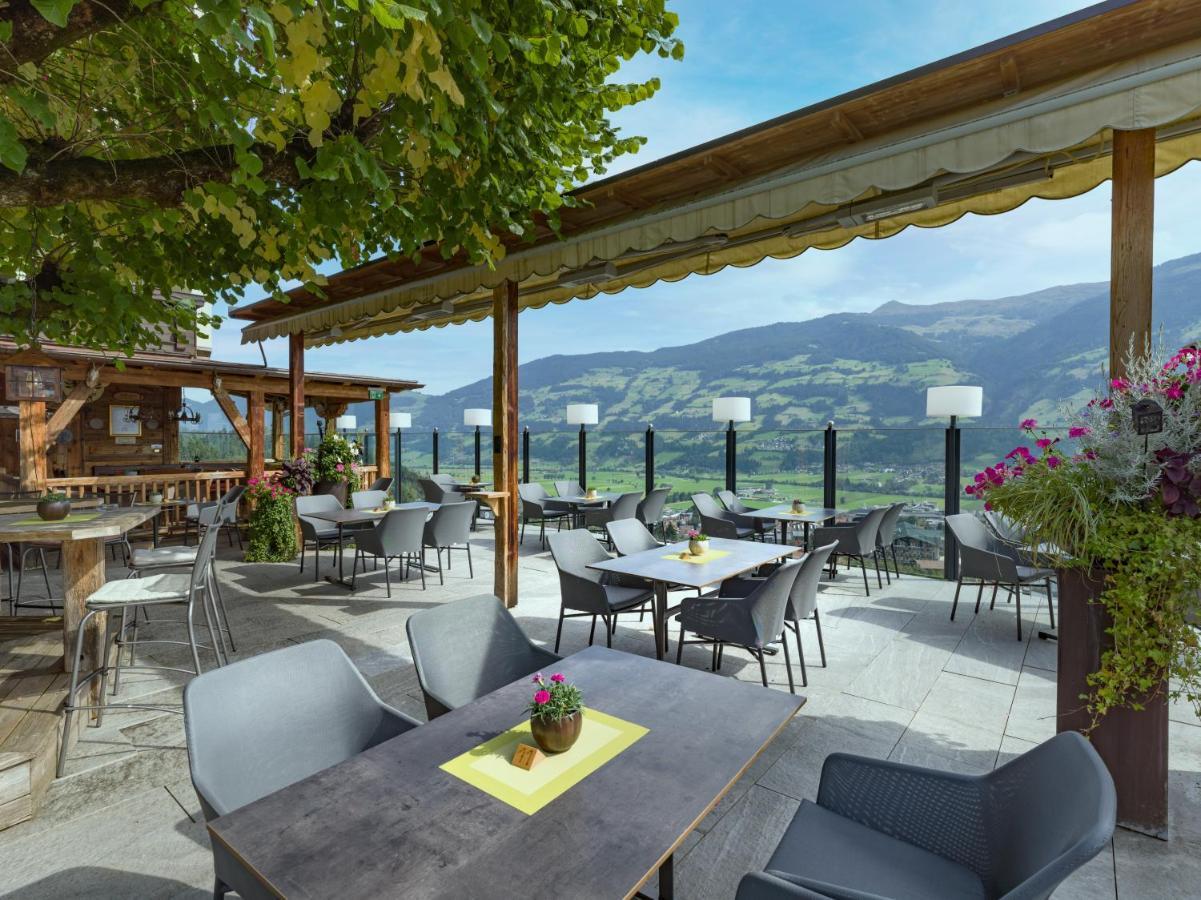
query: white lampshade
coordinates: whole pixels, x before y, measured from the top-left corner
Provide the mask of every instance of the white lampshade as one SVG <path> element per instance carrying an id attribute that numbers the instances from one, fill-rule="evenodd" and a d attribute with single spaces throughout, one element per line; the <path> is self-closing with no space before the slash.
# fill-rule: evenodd
<path id="1" fill-rule="evenodd" d="M 952 385 L 927 388 L 927 405 L 926 414 L 930 417 L 945 417 L 949 416 L 966 417 L 978 417 L 982 415 L 983 388 L 979 386 Z"/>
<path id="2" fill-rule="evenodd" d="M 594 425 L 599 423 L 599 406 L 595 404 L 568 404 L 566 408 L 566 418 L 568 424 L 581 425 Z"/>
<path id="3" fill-rule="evenodd" d="M 343 415 L 336 418 L 336 428 L 340 430 L 350 431 L 356 429 L 357 425 L 357 418 L 353 415 Z"/>
<path id="4" fill-rule="evenodd" d="M 396 428 L 407 428 L 411 427 L 412 421 L 411 413 L 392 413 L 390 416 L 391 424 Z"/>
<path id="5" fill-rule="evenodd" d="M 464 410 L 464 424 L 468 426 L 491 426 L 492 422 L 492 413 L 490 409 L 473 408 Z"/>
<path id="6" fill-rule="evenodd" d="M 751 399 L 746 397 L 722 397 L 712 399 L 712 419 L 717 422 L 747 422 L 751 420 Z"/>

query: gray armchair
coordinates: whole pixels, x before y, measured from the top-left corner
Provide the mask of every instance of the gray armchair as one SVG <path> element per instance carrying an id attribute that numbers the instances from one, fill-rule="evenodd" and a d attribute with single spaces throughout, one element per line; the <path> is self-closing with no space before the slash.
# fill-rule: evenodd
<path id="1" fill-rule="evenodd" d="M 471 702 L 511 682 L 553 665 L 561 657 L 531 642 L 512 615 L 495 596 L 485 594 L 454 601 L 416 612 L 405 622 L 408 640 L 430 720 Z"/>
<path id="2" fill-rule="evenodd" d="M 387 596 L 390 597 L 390 561 L 397 558 L 400 577 L 403 582 L 407 577 L 415 561 L 421 576 L 422 590 L 426 588 L 423 558 L 423 539 L 428 512 L 421 508 L 390 510 L 379 523 L 357 532 L 355 536 L 355 557 L 351 583 L 353 588 L 357 580 L 357 573 L 361 558 L 366 572 L 366 559 L 383 560 Z"/>
<path id="3" fill-rule="evenodd" d="M 857 521 L 844 525 L 822 526 L 814 530 L 811 539 L 814 546 L 820 546 L 829 543 L 836 543 L 831 560 L 831 570 L 836 566 L 838 555 L 859 560 L 864 582 L 866 595 L 870 597 L 870 588 L 866 571 L 865 558 L 869 556 L 873 559 L 879 588 L 883 589 L 883 580 L 880 574 L 878 537 L 880 525 L 889 508 L 879 507 L 869 511 L 865 516 Z"/>
<path id="4" fill-rule="evenodd" d="M 322 547 L 340 547 L 338 529 L 332 522 L 310 517 L 310 513 L 340 511 L 344 506 L 336 496 L 329 494 L 320 495 L 304 495 L 296 497 L 296 510 L 302 537 L 300 567 L 300 572 L 304 571 L 306 549 L 311 545 L 313 549 L 314 565 L 314 581 L 319 580 L 319 554 Z"/>
<path id="5" fill-rule="evenodd" d="M 438 562 L 438 569 L 440 584 L 444 584 L 444 576 L 441 553 L 444 549 L 447 553 L 446 568 L 451 568 L 452 549 L 461 549 L 465 551 L 469 569 L 469 578 L 474 577 L 470 543 L 471 526 L 478 506 L 477 500 L 444 504 L 435 510 L 430 520 L 425 524 L 423 542 L 424 546 L 435 550 Z"/>
<path id="6" fill-rule="evenodd" d="M 627 519 L 636 521 L 635 516 L 640 498 L 640 492 L 629 492 L 622 494 L 607 507 L 594 508 L 584 510 L 584 527 L 589 528 L 604 528 L 608 523 Z"/>
<path id="7" fill-rule="evenodd" d="M 439 504 L 463 502 L 465 498 L 463 494 L 456 490 L 452 486 L 445 483 L 446 475 L 435 475 L 427 479 L 420 479 L 419 484 L 426 502 Z"/>
<path id="8" fill-rule="evenodd" d="M 884 563 L 884 570 L 890 584 L 892 575 L 889 575 L 888 556 L 891 551 L 895 573 L 899 581 L 901 576 L 896 551 L 897 529 L 899 519 L 907 504 L 902 501 L 889 506 L 881 520 L 877 536 L 877 545 Z"/>
<path id="9" fill-rule="evenodd" d="M 764 540 L 765 528 L 768 523 L 764 520 L 756 517 L 743 516 L 743 514 L 753 511 L 732 491 L 723 489 L 716 492 L 715 496 L 724 508 L 729 512 L 743 517 L 748 525 L 753 529 L 760 540 Z"/>
<path id="10" fill-rule="evenodd" d="M 670 493 L 670 487 L 661 487 L 651 491 L 639 502 L 634 516 L 648 528 L 653 534 L 661 523 L 663 511 Z"/>
<path id="11" fill-rule="evenodd" d="M 1056 573 L 1051 569 L 1031 567 L 1023 564 L 1017 548 L 1005 543 L 991 534 L 980 520 L 971 514 L 963 513 L 946 517 L 946 522 L 958 544 L 959 574 L 951 614 L 952 622 L 956 613 L 961 589 L 966 578 L 979 583 L 975 611 L 978 615 L 985 585 L 991 584 L 993 589 L 989 609 L 994 609 L 999 587 L 1006 586 L 1016 597 L 1017 640 L 1022 640 L 1021 600 L 1023 587 L 1042 582 L 1046 589 L 1051 628 L 1055 627 L 1052 580 Z"/>
<path id="12" fill-rule="evenodd" d="M 371 489 L 356 491 L 351 493 L 351 507 L 356 510 L 371 509 L 378 509 L 383 506 L 384 502 L 387 498 L 387 492 L 384 490 Z"/>
<path id="13" fill-rule="evenodd" d="M 521 527 L 519 543 L 523 543 L 526 523 L 537 523 L 539 527 L 539 537 L 542 548 L 546 549 L 546 522 L 551 521 L 555 522 L 561 531 L 563 520 L 569 518 L 569 510 L 552 508 L 550 496 L 539 482 L 519 483 L 518 490 L 521 506 Z"/>
<path id="14" fill-rule="evenodd" d="M 337 644 L 327 640 L 316 640 L 254 656 L 205 673 L 187 683 L 182 697 L 190 774 L 206 820 L 212 820 L 343 761 L 417 726 L 418 722 L 383 703 Z M 232 889 L 245 898 L 274 897 L 233 858 L 214 845 L 215 881 L 214 898 L 221 898 Z"/>
<path id="15" fill-rule="evenodd" d="M 755 538 L 756 533 L 751 520 L 722 508 L 712 496 L 706 493 L 691 494 L 692 503 L 700 519 L 701 531 L 710 536 L 731 539 Z"/>
<path id="16" fill-rule="evenodd" d="M 591 563 L 602 561 L 610 558 L 596 538 L 587 529 L 575 529 L 549 535 L 550 549 L 559 573 L 561 593 L 561 605 L 556 634 L 555 653 L 559 650 L 564 619 L 570 617 L 591 617 L 592 621 L 589 637 L 589 646 L 593 643 L 596 621 L 599 616 L 605 624 L 607 645 L 612 647 L 612 635 L 618 613 L 628 612 L 647 612 L 653 602 L 653 592 L 644 585 L 626 585 L 609 582 L 601 571 L 588 568 Z"/>
<path id="17" fill-rule="evenodd" d="M 680 632 L 676 664 L 681 662 L 684 643 L 708 644 L 713 648 L 713 671 L 720 669 L 722 651 L 725 644 L 733 644 L 749 651 L 759 662 L 763 686 L 768 687 L 764 650 L 772 643 L 782 641 L 790 692 L 796 693 L 788 644 L 784 637 L 785 619 L 790 592 L 801 567 L 792 564 L 779 567 L 743 597 L 704 596 L 684 599 L 679 607 Z M 695 640 L 685 640 L 685 630 L 698 636 Z"/>
<path id="18" fill-rule="evenodd" d="M 391 477 L 379 477 L 374 480 L 368 489 L 374 491 L 379 491 L 387 493 L 392 489 L 395 479 Z"/>
<path id="19" fill-rule="evenodd" d="M 563 480 L 554 482 L 556 493 L 559 497 L 575 497 L 582 496 L 585 492 L 578 481 Z"/>
<path id="20" fill-rule="evenodd" d="M 964 775 L 837 753 L 828 756 L 823 767 L 816 803 L 804 800 L 763 872 L 744 877 L 737 900 L 782 900 L 788 898 L 972 897 L 1005 900 L 1043 900 L 1109 843 L 1115 827 L 1116 799 L 1112 778 L 1094 748 L 1077 732 L 1064 732 L 991 772 L 981 775 Z"/>
<path id="21" fill-rule="evenodd" d="M 644 524 L 636 519 L 625 518 L 610 522 L 605 525 L 610 545 L 620 557 L 664 546 L 660 541 L 653 536 Z"/>

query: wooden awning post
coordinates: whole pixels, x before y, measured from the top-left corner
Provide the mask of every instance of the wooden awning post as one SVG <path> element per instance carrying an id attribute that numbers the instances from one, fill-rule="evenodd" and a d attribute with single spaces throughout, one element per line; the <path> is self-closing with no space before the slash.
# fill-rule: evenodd
<path id="1" fill-rule="evenodd" d="M 383 397 L 375 400 L 375 427 L 377 476 L 383 478 L 391 476 L 390 453 L 390 417 L 389 396 L 386 392 Z"/>
<path id="2" fill-rule="evenodd" d="M 23 400 L 18 403 L 19 452 L 20 456 L 20 490 L 24 492 L 41 492 L 45 490 L 48 473 L 48 455 L 46 405 L 45 401 Z"/>
<path id="3" fill-rule="evenodd" d="M 517 606 L 518 520 L 518 367 L 517 354 L 518 284 L 506 279 L 493 290 L 494 355 L 493 372 L 493 468 L 494 490 L 508 495 L 501 503 L 503 514 L 497 516 L 495 527 L 495 593 L 507 607 Z"/>
<path id="4" fill-rule="evenodd" d="M 304 332 L 298 332 L 289 335 L 289 387 L 288 410 L 290 414 L 290 451 L 295 458 L 304 446 L 305 421 L 304 376 Z"/>
<path id="5" fill-rule="evenodd" d="M 248 462 L 247 469 L 249 477 L 259 478 L 263 476 L 265 468 L 265 400 L 263 391 L 251 391 L 248 396 L 248 407 L 247 414 L 249 430 L 248 455 Z"/>
<path id="6" fill-rule="evenodd" d="M 1151 339 L 1155 156 L 1155 128 L 1132 131 L 1113 131 L 1111 224 L 1112 228 L 1110 297 L 1111 307 L 1109 369 L 1111 378 L 1124 378 L 1126 374 L 1125 360 L 1132 341 L 1136 355 L 1149 352 Z"/>

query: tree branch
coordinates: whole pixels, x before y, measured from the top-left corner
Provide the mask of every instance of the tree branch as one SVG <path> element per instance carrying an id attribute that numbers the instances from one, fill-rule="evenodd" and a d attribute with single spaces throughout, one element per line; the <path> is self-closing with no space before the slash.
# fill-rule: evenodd
<path id="1" fill-rule="evenodd" d="M 0 84 L 14 80 L 17 68 L 27 62 L 39 63 L 56 50 L 70 45 L 119 21 L 141 15 L 158 4 L 158 0 L 141 7 L 128 0 L 107 0 L 103 2 L 83 0 L 75 5 L 69 14 L 65 29 L 49 21 L 27 0 L 11 0 L 0 8 L 0 22 L 10 23 L 13 29 L 10 39 L 0 47 Z"/>

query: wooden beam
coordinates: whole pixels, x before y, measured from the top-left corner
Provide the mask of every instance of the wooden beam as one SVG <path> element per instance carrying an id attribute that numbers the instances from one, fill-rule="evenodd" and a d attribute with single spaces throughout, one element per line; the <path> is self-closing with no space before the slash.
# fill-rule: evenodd
<path id="1" fill-rule="evenodd" d="M 289 335 L 289 381 L 288 410 L 290 415 L 289 442 L 292 455 L 297 457 L 304 445 L 305 415 L 304 352 L 304 335 L 302 331 Z"/>
<path id="2" fill-rule="evenodd" d="M 46 441 L 48 446 L 56 443 L 59 437 L 75 417 L 88 399 L 93 389 L 81 380 L 71 390 L 58 408 L 52 415 L 46 426 Z"/>
<path id="3" fill-rule="evenodd" d="M 1017 62 L 1014 56 L 1006 55 L 1000 59 L 999 64 L 1002 83 L 1002 96 L 1007 97 L 1020 93 L 1021 88 L 1021 80 Z"/>
<path id="4" fill-rule="evenodd" d="M 179 438 L 180 424 L 170 415 L 179 409 L 183 401 L 182 388 L 168 388 L 164 390 L 163 399 L 164 409 L 163 414 L 164 440 L 162 454 L 162 461 L 167 464 L 180 463 L 180 442 Z"/>
<path id="5" fill-rule="evenodd" d="M 19 414 L 20 490 L 24 492 L 45 491 L 48 472 L 48 443 L 46 439 L 46 405 L 44 401 L 21 400 L 19 404 Z"/>
<path id="6" fill-rule="evenodd" d="M 863 140 L 864 136 L 862 132 L 846 114 L 836 109 L 832 112 L 830 120 L 834 129 L 844 136 L 848 142 L 855 143 Z"/>
<path id="7" fill-rule="evenodd" d="M 248 423 L 249 427 L 248 456 L 247 468 L 249 477 L 262 478 L 265 468 L 265 443 L 264 439 L 265 425 L 264 419 L 265 405 L 265 399 L 262 391 L 254 391 L 248 395 Z"/>
<path id="8" fill-rule="evenodd" d="M 277 461 L 285 459 L 288 454 L 288 446 L 287 435 L 283 428 L 287 405 L 286 400 L 274 399 L 271 404 L 272 420 L 271 441 L 272 457 Z"/>
<path id="9" fill-rule="evenodd" d="M 390 404 L 389 396 L 385 394 L 385 396 L 375 401 L 376 464 L 378 477 L 391 477 L 390 454 Z"/>
<path id="10" fill-rule="evenodd" d="M 249 427 L 246 420 L 239 411 L 223 383 L 220 387 L 214 385 L 210 387 L 210 391 L 229 421 L 234 430 L 245 445 L 249 448 L 251 440 Z"/>
<path id="11" fill-rule="evenodd" d="M 1138 356 L 1149 352 L 1151 342 L 1154 199 L 1155 128 L 1133 131 L 1115 131 L 1112 161 L 1110 328 L 1110 378 L 1124 378 L 1126 374 L 1126 357 L 1132 348 Z"/>
<path id="12" fill-rule="evenodd" d="M 495 525 L 495 569 L 494 592 L 508 608 L 516 606 L 518 598 L 518 448 L 518 284 L 506 279 L 493 290 L 494 353 L 493 372 L 493 476 L 495 491 L 508 494 L 502 502 L 503 514 L 498 515 Z"/>

